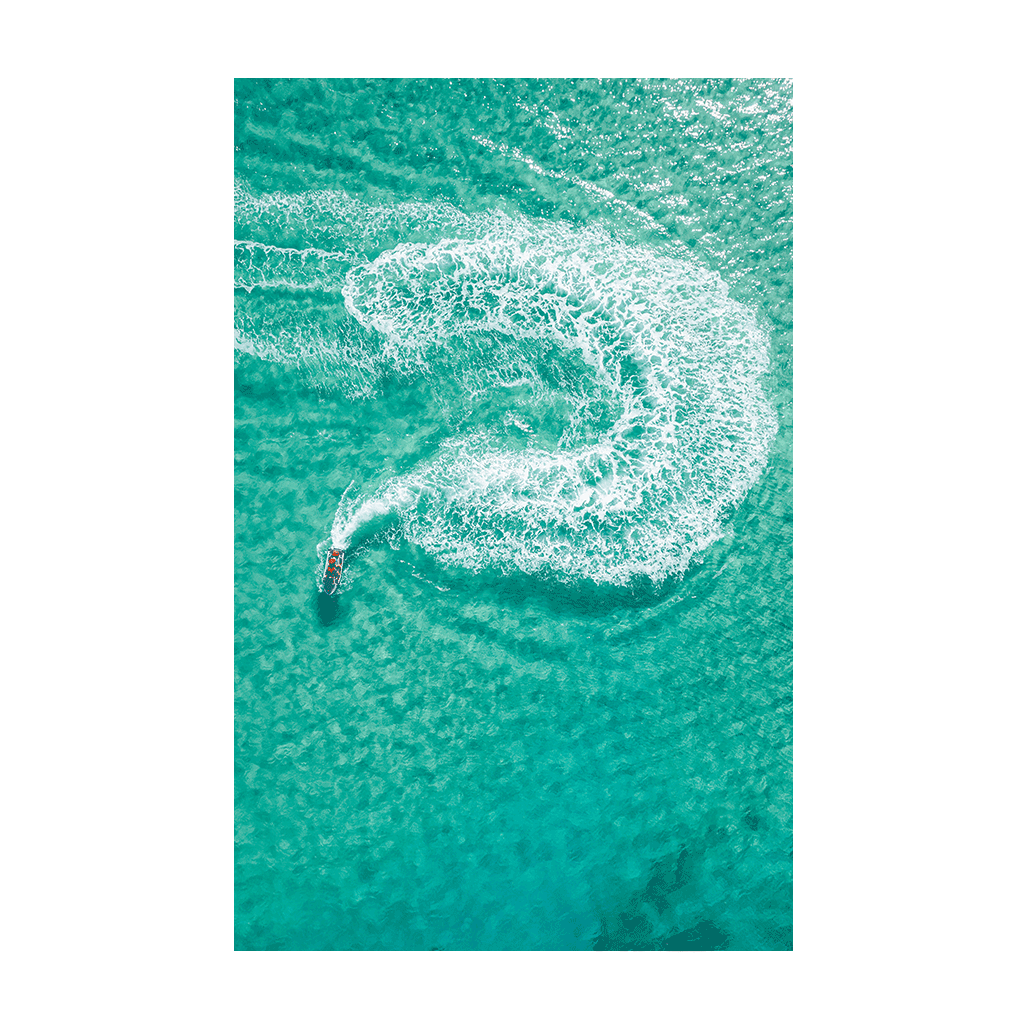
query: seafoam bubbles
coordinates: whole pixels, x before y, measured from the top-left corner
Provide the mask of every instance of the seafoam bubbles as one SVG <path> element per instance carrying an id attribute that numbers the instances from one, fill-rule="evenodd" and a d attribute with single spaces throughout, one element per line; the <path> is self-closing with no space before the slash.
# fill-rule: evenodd
<path id="1" fill-rule="evenodd" d="M 760 384 L 768 368 L 768 341 L 750 311 L 729 297 L 724 281 L 677 248 L 629 245 L 600 227 L 586 228 L 496 212 L 465 214 L 446 204 L 409 203 L 375 206 L 325 192 L 291 197 L 237 197 L 242 223 L 253 228 L 237 264 L 244 298 L 270 288 L 278 298 L 255 309 L 239 311 L 240 345 L 262 356 L 289 361 L 317 352 L 349 379 L 349 393 L 373 392 L 375 375 L 384 370 L 454 385 L 471 402 L 507 408 L 505 422 L 526 428 L 525 441 L 514 447 L 489 419 L 466 418 L 461 430 L 409 472 L 383 482 L 372 494 L 344 497 L 332 528 L 332 545 L 348 548 L 388 517 L 398 518 L 406 537 L 443 561 L 470 569 L 496 568 L 561 579 L 626 584 L 641 576 L 657 582 L 684 571 L 696 554 L 718 537 L 724 516 L 758 479 L 778 425 Z M 260 251 L 258 247 L 278 247 L 272 259 Z"/>

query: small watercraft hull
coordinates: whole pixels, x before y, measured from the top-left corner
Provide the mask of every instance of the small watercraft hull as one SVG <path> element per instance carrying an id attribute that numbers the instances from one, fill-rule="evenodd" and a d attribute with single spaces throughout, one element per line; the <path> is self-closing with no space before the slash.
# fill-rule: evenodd
<path id="1" fill-rule="evenodd" d="M 320 591 L 330 596 L 335 594 L 339 589 L 343 564 L 343 549 L 332 549 L 327 557 Z"/>

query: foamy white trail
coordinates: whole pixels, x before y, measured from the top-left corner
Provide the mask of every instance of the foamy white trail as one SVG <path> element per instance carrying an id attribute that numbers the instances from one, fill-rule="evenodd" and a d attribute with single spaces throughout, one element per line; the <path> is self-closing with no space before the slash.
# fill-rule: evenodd
<path id="1" fill-rule="evenodd" d="M 768 369 L 768 342 L 751 312 L 729 297 L 725 283 L 682 250 L 628 245 L 601 228 L 582 228 L 495 212 L 467 215 L 445 204 L 409 203 L 375 207 L 332 192 L 255 197 L 238 190 L 237 218 L 252 235 L 237 251 L 237 284 L 247 291 L 237 306 L 237 345 L 268 359 L 318 362 L 333 371 L 344 394 L 369 396 L 385 370 L 455 383 L 469 399 L 507 397 L 506 424 L 525 428 L 528 442 L 517 447 L 491 422 L 468 427 L 409 473 L 384 481 L 371 495 L 343 496 L 332 527 L 332 545 L 346 548 L 387 515 L 397 515 L 408 539 L 448 564 L 622 584 L 640 575 L 658 581 L 685 570 L 695 555 L 719 536 L 724 514 L 741 500 L 763 469 L 778 424 L 759 382 Z M 292 290 L 276 302 L 249 303 L 251 289 Z"/>

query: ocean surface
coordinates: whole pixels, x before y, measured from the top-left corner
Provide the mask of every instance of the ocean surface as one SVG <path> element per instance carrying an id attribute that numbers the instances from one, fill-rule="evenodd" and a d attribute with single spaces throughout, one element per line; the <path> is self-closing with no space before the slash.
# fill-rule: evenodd
<path id="1" fill-rule="evenodd" d="M 237 80 L 235 95 L 235 403 L 236 425 L 235 937 L 237 950 L 367 950 L 792 949 L 792 85 L 784 80 Z M 346 550 L 342 589 L 332 598 L 318 591 L 329 548 Z"/>

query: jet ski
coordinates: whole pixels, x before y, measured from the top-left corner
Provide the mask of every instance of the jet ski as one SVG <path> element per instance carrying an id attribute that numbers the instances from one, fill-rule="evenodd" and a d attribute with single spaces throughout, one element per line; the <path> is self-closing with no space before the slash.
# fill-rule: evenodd
<path id="1" fill-rule="evenodd" d="M 335 594 L 339 588 L 343 564 L 343 549 L 333 548 L 327 558 L 321 587 L 321 591 L 330 596 Z"/>

